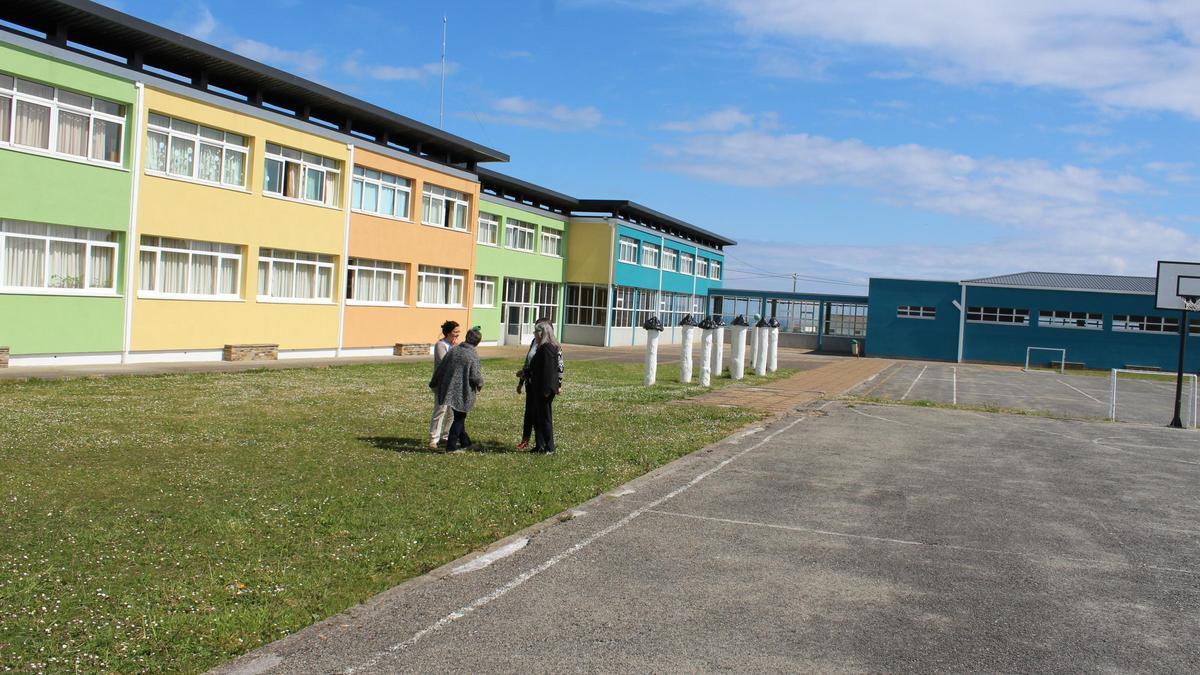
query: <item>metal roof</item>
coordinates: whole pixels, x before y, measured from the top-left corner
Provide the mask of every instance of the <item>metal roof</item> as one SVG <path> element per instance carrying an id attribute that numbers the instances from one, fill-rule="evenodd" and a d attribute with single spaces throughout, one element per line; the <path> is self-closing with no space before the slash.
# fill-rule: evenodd
<path id="1" fill-rule="evenodd" d="M 88 0 L 0 0 L 0 19 L 42 33 L 44 42 L 100 59 L 93 49 L 117 57 L 111 61 L 143 75 L 186 84 L 194 88 L 285 114 L 279 108 L 293 112 L 296 118 L 347 133 L 365 134 L 379 144 L 448 165 L 474 169 L 477 162 L 509 161 L 508 155 L 294 75 Z M 26 33 L 0 24 L 0 29 L 28 37 Z M 179 76 L 180 80 L 157 73 L 155 69 Z"/>
<path id="2" fill-rule="evenodd" d="M 604 213 L 637 224 L 685 239 L 711 246 L 719 250 L 726 246 L 736 245 L 736 241 L 708 231 L 686 222 L 641 205 L 635 202 L 624 200 L 608 200 L 584 199 L 579 201 L 578 213 Z"/>
<path id="3" fill-rule="evenodd" d="M 579 200 L 568 195 L 481 167 L 475 171 L 480 180 L 481 191 L 520 203 L 561 214 L 568 215 L 579 206 Z"/>
<path id="4" fill-rule="evenodd" d="M 994 286 L 1058 290 L 1142 294 L 1155 294 L 1156 279 L 1152 277 L 1144 277 L 1109 275 L 1039 272 L 1030 271 L 1020 273 L 963 281 L 964 285 Z"/>

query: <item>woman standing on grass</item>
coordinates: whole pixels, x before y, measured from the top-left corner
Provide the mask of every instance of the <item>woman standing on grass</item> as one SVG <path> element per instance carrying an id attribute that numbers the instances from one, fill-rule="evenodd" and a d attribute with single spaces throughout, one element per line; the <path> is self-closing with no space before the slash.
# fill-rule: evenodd
<path id="1" fill-rule="evenodd" d="M 472 442 L 466 430 L 465 423 L 467 415 L 474 406 L 477 392 L 481 390 L 484 383 L 480 361 L 476 348 L 482 338 L 480 328 L 474 327 L 467 331 L 464 342 L 450 349 L 435 371 L 429 387 L 434 390 L 437 404 L 446 406 L 453 414 L 453 421 L 450 427 L 446 449 L 452 451 L 469 448 Z"/>
<path id="2" fill-rule="evenodd" d="M 458 341 L 460 332 L 458 322 L 449 319 L 441 325 L 442 338 L 435 343 L 433 350 L 435 372 L 446 355 L 455 345 Z M 451 416 L 446 406 L 438 403 L 435 394 L 435 403 L 431 421 L 429 447 L 432 449 L 437 447 L 439 440 L 444 441 L 448 439 L 448 429 Z"/>
<path id="3" fill-rule="evenodd" d="M 529 362 L 528 375 L 526 383 L 527 401 L 533 403 L 533 424 L 536 441 L 534 452 L 553 454 L 556 450 L 553 428 L 552 409 L 552 402 L 561 389 L 564 366 L 561 348 L 555 336 L 553 324 L 548 321 L 539 321 L 534 328 L 536 348 Z M 527 438 L 522 441 L 527 444 Z"/>

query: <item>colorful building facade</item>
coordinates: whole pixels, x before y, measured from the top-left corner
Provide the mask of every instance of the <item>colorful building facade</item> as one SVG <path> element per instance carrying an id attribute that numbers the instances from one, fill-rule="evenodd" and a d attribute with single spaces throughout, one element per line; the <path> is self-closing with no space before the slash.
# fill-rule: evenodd
<path id="1" fill-rule="evenodd" d="M 724 239 L 627 202 L 584 202 L 483 168 L 479 163 L 507 161 L 508 155 L 103 6 L 20 0 L 0 6 L 0 92 L 0 299 L 0 348 L 9 347 L 12 365 L 229 359 L 230 348 L 268 348 L 280 358 L 420 352 L 436 339 L 443 320 L 482 326 L 487 343 L 525 343 L 537 318 L 548 317 L 592 345 L 634 343 L 634 306 L 664 312 L 703 310 L 693 300 L 719 281 Z M 628 238 L 662 251 L 661 269 L 623 263 L 616 247 Z M 588 243 L 597 208 L 607 233 L 599 246 L 575 246 L 571 235 L 577 219 Z M 700 277 L 664 264 L 687 256 L 706 265 Z"/>

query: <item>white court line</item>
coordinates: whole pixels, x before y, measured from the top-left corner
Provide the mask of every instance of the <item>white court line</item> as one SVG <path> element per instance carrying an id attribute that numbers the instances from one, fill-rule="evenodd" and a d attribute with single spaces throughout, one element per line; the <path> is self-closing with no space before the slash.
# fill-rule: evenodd
<path id="1" fill-rule="evenodd" d="M 918 382 L 924 374 L 928 368 L 928 365 L 926 365 L 914 380 L 904 395 L 900 400 L 906 400 L 913 390 Z"/>
<path id="2" fill-rule="evenodd" d="M 1069 388 L 1098 403 L 1104 404 L 1104 402 L 1079 389 L 1068 383 L 1061 380 L 1056 379 L 1056 382 L 1060 383 Z"/>
<path id="3" fill-rule="evenodd" d="M 1055 559 L 1114 567 L 1134 568 L 1141 567 L 1149 569 L 1200 576 L 1199 570 L 1173 568 L 1151 565 L 1135 565 L 1125 561 L 1109 561 L 1051 554 L 1040 554 L 976 547 L 934 543 L 840 532 L 811 528 L 713 517 L 651 509 L 650 513 L 707 521 L 829 536 L 835 537 L 901 545 L 944 549 L 964 552 L 1016 557 L 1031 559 Z"/>
<path id="4" fill-rule="evenodd" d="M 957 405 L 957 391 L 958 387 L 957 382 L 957 366 L 952 367 L 953 379 L 953 405 Z"/>
<path id="5" fill-rule="evenodd" d="M 525 571 L 491 592 L 452 612 L 403 641 L 392 645 L 370 656 L 367 660 L 344 669 L 342 673 L 353 673 L 373 667 L 385 656 L 406 649 L 431 633 L 438 631 L 477 611 L 601 538 L 618 530 L 652 509 L 684 492 L 719 470 L 748 453 L 760 447 L 807 418 L 802 416 L 762 438 L 759 442 L 724 460 L 716 466 L 698 475 L 682 486 L 660 498 L 631 512 L 615 523 L 582 540 L 538 565 Z M 822 409 L 833 402 L 827 402 L 817 409 Z"/>

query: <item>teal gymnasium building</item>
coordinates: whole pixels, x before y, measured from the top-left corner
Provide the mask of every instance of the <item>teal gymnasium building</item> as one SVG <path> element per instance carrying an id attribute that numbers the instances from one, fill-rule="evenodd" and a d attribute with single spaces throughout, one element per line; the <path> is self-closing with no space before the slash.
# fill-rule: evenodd
<path id="1" fill-rule="evenodd" d="M 1181 313 L 1156 309 L 1154 277 L 1035 272 L 1027 272 L 962 281 L 941 281 L 871 278 L 867 296 L 846 296 L 719 289 L 710 291 L 710 311 L 729 320 L 738 314 L 779 318 L 782 345 L 846 353 L 856 340 L 867 356 L 959 362 L 1024 364 L 1029 347 L 1065 351 L 1068 365 L 1093 369 L 1132 368 L 1173 371 L 1177 368 Z M 1185 370 L 1196 373 L 1200 368 L 1200 319 L 1189 319 Z M 1035 350 L 1033 362 L 1042 365 L 1062 359 L 1058 352 Z"/>

